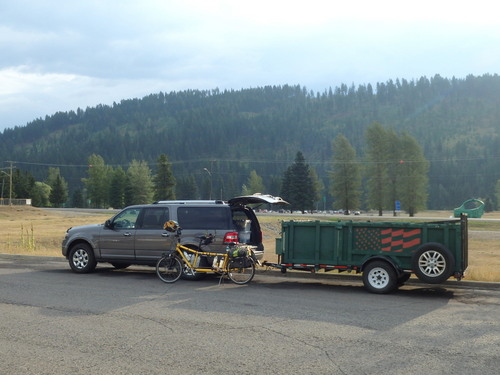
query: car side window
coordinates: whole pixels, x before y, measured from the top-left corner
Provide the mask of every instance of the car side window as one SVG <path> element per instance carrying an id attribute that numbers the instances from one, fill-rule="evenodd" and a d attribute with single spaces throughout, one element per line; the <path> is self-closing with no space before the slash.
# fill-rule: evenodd
<path id="1" fill-rule="evenodd" d="M 123 211 L 118 214 L 113 220 L 113 228 L 118 229 L 131 229 L 135 228 L 140 209 L 135 208 L 131 208 Z"/>
<path id="2" fill-rule="evenodd" d="M 179 225 L 184 229 L 198 229 L 202 230 L 209 229 L 228 229 L 230 222 L 230 210 L 226 207 L 178 207 L 177 214 Z"/>
<path id="3" fill-rule="evenodd" d="M 143 209 L 143 213 L 141 223 L 139 226 L 140 229 L 162 229 L 165 222 L 169 220 L 169 212 L 167 207 L 147 207 Z"/>

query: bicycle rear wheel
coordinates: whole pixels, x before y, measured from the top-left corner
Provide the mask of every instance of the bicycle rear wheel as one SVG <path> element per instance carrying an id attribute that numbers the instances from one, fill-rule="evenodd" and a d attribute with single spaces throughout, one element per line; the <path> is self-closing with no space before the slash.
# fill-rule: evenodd
<path id="1" fill-rule="evenodd" d="M 156 265 L 156 272 L 161 281 L 168 283 L 172 283 L 178 280 L 182 273 L 182 265 L 180 261 L 177 257 L 173 256 L 169 256 L 167 257 L 163 257 L 159 259 Z"/>
<path id="2" fill-rule="evenodd" d="M 255 266 L 254 261 L 250 258 L 245 258 L 246 267 L 242 267 L 242 260 L 230 260 L 228 266 L 228 276 L 232 282 L 240 285 L 248 283 L 252 280 L 255 274 Z"/>

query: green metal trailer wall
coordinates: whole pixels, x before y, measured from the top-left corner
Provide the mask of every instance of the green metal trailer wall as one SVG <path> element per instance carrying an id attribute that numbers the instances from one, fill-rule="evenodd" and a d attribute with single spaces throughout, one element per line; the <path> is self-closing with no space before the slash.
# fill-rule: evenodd
<path id="1" fill-rule="evenodd" d="M 421 248 L 429 248 L 429 244 L 439 250 L 445 253 L 451 263 L 450 276 L 461 278 L 467 266 L 467 219 L 464 215 L 460 220 L 433 222 L 364 222 L 342 221 L 337 222 L 315 221 L 286 221 L 282 223 L 282 237 L 276 240 L 276 253 L 280 256 L 280 267 L 294 269 L 304 269 L 314 271 L 322 269 L 329 270 L 333 269 L 362 271 L 369 262 L 376 259 L 385 260 L 393 266 L 399 276 L 404 272 L 412 272 L 416 261 L 415 257 Z"/>

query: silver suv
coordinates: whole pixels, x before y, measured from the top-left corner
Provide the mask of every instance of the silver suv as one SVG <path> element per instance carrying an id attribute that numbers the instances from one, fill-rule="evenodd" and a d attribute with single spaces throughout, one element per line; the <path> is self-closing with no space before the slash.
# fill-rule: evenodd
<path id="1" fill-rule="evenodd" d="M 169 220 L 176 220 L 182 229 L 181 244 L 196 249 L 200 245 L 197 237 L 211 233 L 216 237 L 207 250 L 213 252 L 224 252 L 228 244 L 234 242 L 244 243 L 254 246 L 257 258 L 261 260 L 264 251 L 261 228 L 256 216 L 249 204 L 288 204 L 282 198 L 268 195 L 255 194 L 248 196 L 237 197 L 227 201 L 161 201 L 146 205 L 137 205 L 127 207 L 103 224 L 86 225 L 69 228 L 62 243 L 62 255 L 66 257 L 72 270 L 78 273 L 92 272 L 100 261 L 110 263 L 116 268 L 125 268 L 132 264 L 153 266 L 165 250 L 175 247 L 174 238 L 163 229 L 163 224 Z M 197 274 L 184 274 L 184 278 L 198 278 Z M 210 265 L 213 260 L 204 257 L 201 261 Z"/>

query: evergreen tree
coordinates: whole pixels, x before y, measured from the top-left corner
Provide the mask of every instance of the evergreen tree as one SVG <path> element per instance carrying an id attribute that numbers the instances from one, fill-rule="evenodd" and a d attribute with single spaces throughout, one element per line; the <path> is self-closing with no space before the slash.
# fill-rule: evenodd
<path id="1" fill-rule="evenodd" d="M 26 171 L 22 171 L 16 168 L 17 169 L 13 170 L 12 183 L 12 198 L 24 199 L 25 198 L 31 198 L 32 192 L 35 186 L 35 179 L 32 174 Z"/>
<path id="2" fill-rule="evenodd" d="M 127 176 L 125 172 L 121 166 L 118 166 L 114 171 L 111 179 L 109 195 L 109 200 L 111 207 L 116 208 L 123 208 L 125 205 L 125 193 L 127 181 Z"/>
<path id="3" fill-rule="evenodd" d="M 313 202 L 316 203 L 316 208 L 317 210 L 322 196 L 322 192 L 324 191 L 324 185 L 322 181 L 318 176 L 317 172 L 314 168 L 310 167 L 310 173 L 309 173 L 313 188 Z"/>
<path id="4" fill-rule="evenodd" d="M 68 195 L 68 185 L 62 176 L 61 177 L 59 168 L 49 168 L 48 172 L 48 176 L 46 182 L 51 187 L 49 199 L 53 207 L 59 207 L 67 201 Z"/>
<path id="5" fill-rule="evenodd" d="M 141 161 L 133 160 L 127 170 L 126 200 L 126 205 L 128 205 L 151 203 L 153 196 L 153 181 L 150 169 L 145 161 Z"/>
<path id="6" fill-rule="evenodd" d="M 331 182 L 331 193 L 334 199 L 334 206 L 339 207 L 345 210 L 357 209 L 360 205 L 360 198 L 361 176 L 359 164 L 357 163 L 355 150 L 345 136 L 341 134 L 335 138 L 333 145 L 333 159 L 332 157 L 333 167 L 330 174 Z"/>
<path id="7" fill-rule="evenodd" d="M 400 194 L 401 189 L 400 186 L 401 164 L 403 148 L 401 144 L 401 139 L 393 129 L 386 130 L 387 154 L 387 174 L 388 182 L 386 207 L 392 207 L 394 216 L 396 216 L 396 201 L 401 199 Z"/>
<path id="8" fill-rule="evenodd" d="M 296 155 L 295 162 L 284 172 L 281 194 L 282 198 L 289 202 L 291 211 L 298 210 L 303 213 L 307 210 L 314 210 L 314 205 L 315 193 L 313 183 L 311 179 L 310 170 L 309 166 L 305 163 L 305 159 L 302 153 L 299 151 Z"/>
<path id="9" fill-rule="evenodd" d="M 176 195 L 177 199 L 186 200 L 194 200 L 199 199 L 199 194 L 196 182 L 194 177 L 192 175 L 185 177 L 177 179 L 176 190 Z"/>
<path id="10" fill-rule="evenodd" d="M 412 218 L 417 211 L 426 208 L 428 183 L 428 175 L 429 163 L 425 158 L 422 149 L 416 139 L 404 132 L 401 138 L 401 143 L 403 152 L 403 156 L 401 164 L 401 205 L 408 213 Z"/>
<path id="11" fill-rule="evenodd" d="M 54 184 L 51 188 L 50 199 L 52 206 L 57 207 L 61 207 L 66 201 L 68 197 L 68 190 L 65 182 L 61 176 L 57 174 Z"/>
<path id="12" fill-rule="evenodd" d="M 167 155 L 161 154 L 157 160 L 158 166 L 156 175 L 154 177 L 154 198 L 156 201 L 163 200 L 175 200 L 175 187 L 176 181 L 173 175 L 172 166 L 168 159 Z"/>
<path id="13" fill-rule="evenodd" d="M 83 193 L 81 189 L 77 189 L 73 192 L 71 201 L 72 207 L 82 208 L 85 207 L 85 202 Z"/>
<path id="14" fill-rule="evenodd" d="M 90 202 L 91 207 L 98 208 L 107 207 L 109 204 L 109 189 L 112 172 L 112 167 L 105 165 L 104 160 L 100 155 L 92 154 L 88 159 L 88 163 L 89 167 L 87 171 L 89 178 L 83 178 L 82 180 L 86 186 L 88 198 Z"/>
<path id="15" fill-rule="evenodd" d="M 257 174 L 255 170 L 252 170 L 249 176 L 245 185 L 243 185 L 242 190 L 242 195 L 249 195 L 257 193 L 264 193 L 265 189 L 262 177 L 261 177 Z"/>
<path id="16" fill-rule="evenodd" d="M 387 171 L 388 151 L 387 133 L 380 123 L 374 123 L 367 128 L 366 135 L 367 150 L 366 155 L 368 164 L 366 172 L 368 177 L 367 184 L 368 207 L 378 210 L 379 217 L 383 215 L 383 210 L 387 202 L 388 182 L 388 169 Z"/>

